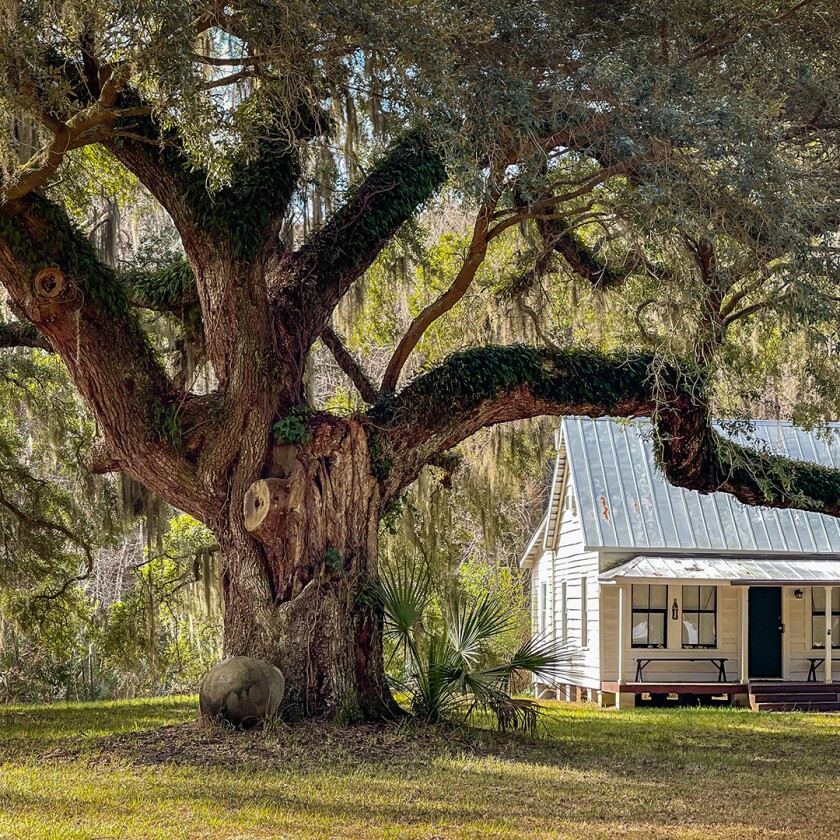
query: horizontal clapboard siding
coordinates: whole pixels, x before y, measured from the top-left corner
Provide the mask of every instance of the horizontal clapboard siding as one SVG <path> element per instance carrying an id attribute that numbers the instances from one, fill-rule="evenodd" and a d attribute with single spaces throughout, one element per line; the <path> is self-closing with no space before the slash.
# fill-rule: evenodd
<path id="1" fill-rule="evenodd" d="M 580 522 L 572 506 L 573 490 L 569 486 L 559 521 L 554 548 L 544 553 L 532 578 L 537 588 L 546 580 L 550 581 L 552 607 L 550 619 L 554 638 L 564 642 L 573 649 L 568 668 L 564 668 L 563 682 L 595 689 L 600 688 L 601 675 L 599 657 L 600 650 L 598 560 L 597 552 L 584 552 Z M 582 608 L 581 596 L 584 589 L 586 593 L 586 612 Z M 566 596 L 565 614 L 562 599 L 565 584 Z M 584 644 L 584 624 L 586 628 L 586 644 Z M 540 625 L 536 621 L 533 626 L 538 630 Z"/>

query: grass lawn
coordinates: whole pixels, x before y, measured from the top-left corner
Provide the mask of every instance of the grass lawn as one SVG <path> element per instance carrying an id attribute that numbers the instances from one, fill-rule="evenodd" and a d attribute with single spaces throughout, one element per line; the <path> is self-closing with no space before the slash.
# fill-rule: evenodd
<path id="1" fill-rule="evenodd" d="M 559 704 L 550 704 L 540 739 L 411 725 L 338 728 L 310 722 L 265 733 L 207 732 L 198 724 L 195 698 L 168 698 L 148 701 L 0 708 L 0 838 L 226 838 L 583 838 L 829 838 L 840 833 L 840 716 L 765 714 L 726 709 L 613 711 Z"/>

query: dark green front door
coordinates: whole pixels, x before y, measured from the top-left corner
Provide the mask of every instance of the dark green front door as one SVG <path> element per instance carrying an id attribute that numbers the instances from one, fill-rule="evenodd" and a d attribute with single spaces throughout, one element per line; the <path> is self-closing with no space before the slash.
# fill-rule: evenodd
<path id="1" fill-rule="evenodd" d="M 782 678 L 782 591 L 780 587 L 751 587 L 749 591 L 748 630 L 749 675 L 751 679 L 760 678 Z"/>

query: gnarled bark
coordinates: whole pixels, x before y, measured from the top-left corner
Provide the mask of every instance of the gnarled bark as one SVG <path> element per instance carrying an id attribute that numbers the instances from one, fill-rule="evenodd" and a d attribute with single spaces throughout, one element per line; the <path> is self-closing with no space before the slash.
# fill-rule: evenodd
<path id="1" fill-rule="evenodd" d="M 284 445 L 274 449 L 266 476 L 253 483 L 244 496 L 240 515 L 244 528 L 260 546 L 255 553 L 244 544 L 223 546 L 229 553 L 224 582 L 227 608 L 225 646 L 228 653 L 262 657 L 281 668 L 287 680 L 288 698 L 299 703 L 306 714 L 323 714 L 350 719 L 366 719 L 398 714 L 385 680 L 382 653 L 381 616 L 369 587 L 376 573 L 377 531 L 381 505 L 379 483 L 372 471 L 365 430 L 358 421 L 325 416 L 310 421 L 312 439 L 301 446 Z M 258 605 L 259 621 L 254 621 L 255 597 Z"/>

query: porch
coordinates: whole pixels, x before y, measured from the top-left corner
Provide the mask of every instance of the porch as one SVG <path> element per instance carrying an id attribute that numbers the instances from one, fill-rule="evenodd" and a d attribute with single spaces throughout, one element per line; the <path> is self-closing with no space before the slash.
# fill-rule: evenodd
<path id="1" fill-rule="evenodd" d="M 654 698 L 675 698 L 683 701 L 687 698 L 703 698 L 726 697 L 734 705 L 747 705 L 755 711 L 825 711 L 840 712 L 840 681 L 829 684 L 822 683 L 781 681 L 758 681 L 745 684 L 733 682 L 725 683 L 630 683 L 602 682 L 602 694 L 619 698 L 633 696 L 635 705 L 636 698 L 647 696 Z"/>
<path id="2" fill-rule="evenodd" d="M 640 556 L 600 574 L 603 632 L 601 637 L 602 691 L 615 696 L 618 706 L 633 705 L 640 695 L 706 697 L 726 696 L 736 704 L 764 710 L 803 708 L 826 711 L 840 710 L 840 561 L 786 561 L 751 559 Z"/>

